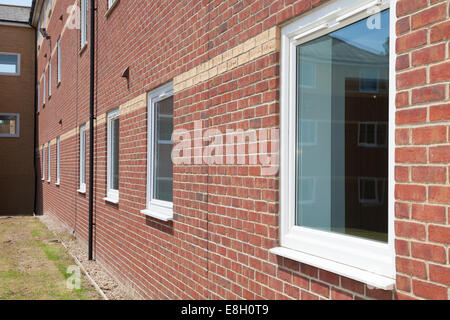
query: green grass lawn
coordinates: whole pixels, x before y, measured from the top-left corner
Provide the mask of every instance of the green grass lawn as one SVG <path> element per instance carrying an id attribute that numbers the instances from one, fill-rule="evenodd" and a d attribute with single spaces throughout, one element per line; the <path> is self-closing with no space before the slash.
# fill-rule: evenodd
<path id="1" fill-rule="evenodd" d="M 68 266 L 76 266 L 76 263 L 61 244 L 47 241 L 55 238 L 54 234 L 36 218 L 31 217 L 0 219 L 0 300 L 92 300 L 101 298 L 84 275 L 81 276 L 81 285 L 79 289 L 69 289 L 66 282 L 72 275 L 67 273 Z"/>

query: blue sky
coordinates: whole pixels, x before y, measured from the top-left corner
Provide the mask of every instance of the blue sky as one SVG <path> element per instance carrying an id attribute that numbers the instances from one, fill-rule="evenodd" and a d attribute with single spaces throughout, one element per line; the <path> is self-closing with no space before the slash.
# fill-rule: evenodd
<path id="1" fill-rule="evenodd" d="M 21 6 L 31 6 L 32 0 L 0 0 L 0 4 L 16 5 Z"/>

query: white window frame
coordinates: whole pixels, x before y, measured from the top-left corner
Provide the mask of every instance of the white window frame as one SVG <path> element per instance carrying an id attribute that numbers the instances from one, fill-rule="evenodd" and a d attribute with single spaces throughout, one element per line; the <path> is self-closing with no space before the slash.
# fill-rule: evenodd
<path id="1" fill-rule="evenodd" d="M 43 76 L 43 93 L 42 91 L 43 95 L 43 107 L 45 106 L 46 100 L 46 72 L 44 69 Z"/>
<path id="2" fill-rule="evenodd" d="M 396 36 L 395 32 L 396 18 L 395 5 L 389 6 L 389 0 L 381 2 L 370 0 L 334 0 L 326 3 L 283 28 L 281 42 L 281 96 L 280 193 L 280 247 L 270 249 L 274 254 L 307 264 L 354 279 L 380 289 L 390 290 L 395 286 L 396 269 L 395 271 L 394 193 L 395 115 L 395 42 Z M 389 127 L 389 164 L 388 243 L 379 242 L 347 235 L 321 231 L 295 225 L 295 207 L 296 195 L 295 188 L 295 171 L 296 97 L 296 46 L 347 26 L 371 15 L 368 10 L 379 4 L 380 11 L 390 8 L 390 72 Z"/>
<path id="3" fill-rule="evenodd" d="M 16 122 L 16 133 L 14 134 L 0 134 L 0 138 L 20 138 L 20 114 L 18 113 L 0 113 L 0 115 L 15 116 L 17 121 Z"/>
<path id="4" fill-rule="evenodd" d="M 107 122 L 107 196 L 103 200 L 117 204 L 119 201 L 119 190 L 113 189 L 112 186 L 112 181 L 111 177 L 112 171 L 112 164 L 113 166 L 112 160 L 113 156 L 112 154 L 113 148 L 112 121 L 119 119 L 119 108 L 108 113 Z"/>
<path id="5" fill-rule="evenodd" d="M 386 141 L 378 141 L 378 132 L 380 129 L 380 124 L 379 122 L 371 121 L 361 121 L 363 122 L 358 122 L 358 146 L 362 147 L 373 148 L 386 146 Z M 362 130 L 362 125 L 373 125 L 374 127 L 374 143 L 364 142 L 360 142 Z M 367 136 L 367 130 L 366 132 L 366 138 Z"/>
<path id="6" fill-rule="evenodd" d="M 86 193 L 86 124 L 85 124 L 81 126 L 80 125 L 79 137 L 80 141 L 79 146 L 80 144 L 80 150 L 79 169 L 79 188 L 78 192 L 81 193 Z"/>
<path id="7" fill-rule="evenodd" d="M 384 185 L 385 179 L 381 178 L 373 177 L 358 177 L 358 198 L 360 203 L 364 205 L 378 205 L 382 204 L 384 199 L 383 198 L 385 188 Z M 374 183 L 375 198 L 373 199 L 367 199 L 363 198 L 363 182 L 365 181 L 373 181 Z M 380 190 L 380 185 L 381 183 L 382 189 L 381 187 L 382 192 L 380 197 L 379 188 Z"/>
<path id="8" fill-rule="evenodd" d="M 61 149 L 60 151 L 61 145 L 61 141 L 59 136 L 56 140 L 56 185 L 60 186 L 60 164 L 61 160 L 60 155 Z"/>
<path id="9" fill-rule="evenodd" d="M 43 144 L 42 147 L 42 181 L 45 181 L 46 171 L 46 157 L 45 144 Z"/>
<path id="10" fill-rule="evenodd" d="M 162 201 L 158 199 L 153 199 L 153 193 L 154 189 L 153 185 L 154 165 L 155 156 L 153 151 L 154 149 L 154 142 L 155 128 L 154 124 L 156 104 L 158 102 L 173 96 L 173 83 L 169 83 L 153 91 L 148 94 L 148 124 L 147 149 L 147 194 L 146 209 L 140 212 L 144 214 L 163 221 L 169 221 L 173 219 L 173 202 Z"/>
<path id="11" fill-rule="evenodd" d="M 80 35 L 81 41 L 81 48 L 84 48 L 85 45 L 87 45 L 87 7 L 88 3 L 87 0 L 79 0 L 81 1 L 80 6 L 80 25 L 81 25 L 80 29 L 81 37 Z"/>
<path id="12" fill-rule="evenodd" d="M 365 147 L 377 147 L 378 145 L 377 140 L 378 129 L 377 122 L 369 121 L 365 121 L 361 122 L 358 122 L 358 146 Z M 373 143 L 367 142 L 363 142 L 359 141 L 361 140 L 362 126 L 365 125 L 367 129 L 368 124 L 369 125 L 373 125 L 374 127 L 374 141 Z M 366 129 L 365 135 L 366 133 L 366 139 L 368 133 Z"/>
<path id="13" fill-rule="evenodd" d="M 49 140 L 47 147 L 47 153 L 48 151 L 47 158 L 47 173 L 48 177 L 47 182 L 50 183 L 51 181 L 51 143 Z"/>
<path id="14" fill-rule="evenodd" d="M 52 60 L 53 59 L 49 58 L 48 73 L 48 94 L 49 98 L 51 97 L 52 93 Z"/>
<path id="15" fill-rule="evenodd" d="M 61 38 L 59 38 L 57 42 L 57 84 L 59 85 L 61 82 Z"/>
<path id="16" fill-rule="evenodd" d="M 37 112 L 39 115 L 40 111 L 40 103 L 41 105 L 40 96 L 40 84 L 37 84 Z"/>
<path id="17" fill-rule="evenodd" d="M 17 56 L 17 69 L 16 73 L 14 73 L 0 72 L 0 76 L 20 76 L 21 74 L 21 56 L 19 53 L 1 52 L 0 51 L 0 55 L 4 55 Z"/>

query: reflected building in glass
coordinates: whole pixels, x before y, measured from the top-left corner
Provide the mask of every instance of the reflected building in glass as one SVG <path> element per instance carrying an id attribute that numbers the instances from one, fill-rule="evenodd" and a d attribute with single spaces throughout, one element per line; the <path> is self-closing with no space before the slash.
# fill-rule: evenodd
<path id="1" fill-rule="evenodd" d="M 337 31 L 301 45 L 297 47 L 297 167 L 296 171 L 297 183 L 296 224 L 300 226 L 352 235 L 387 242 L 388 220 L 388 140 L 389 78 L 389 10 L 381 13 L 382 29 L 369 30 L 367 18 Z"/>

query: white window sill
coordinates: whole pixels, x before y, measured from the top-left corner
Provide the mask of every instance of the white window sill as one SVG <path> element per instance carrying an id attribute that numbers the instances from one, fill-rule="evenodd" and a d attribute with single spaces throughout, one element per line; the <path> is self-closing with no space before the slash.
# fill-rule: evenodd
<path id="1" fill-rule="evenodd" d="M 56 184 L 56 186 L 60 186 L 60 182 L 56 182 L 55 186 Z"/>
<path id="2" fill-rule="evenodd" d="M 119 199 L 117 198 L 106 197 L 102 199 L 105 201 L 113 204 L 117 204 L 119 203 Z"/>
<path id="3" fill-rule="evenodd" d="M 78 189 L 77 192 L 81 194 L 86 194 L 86 189 Z"/>
<path id="4" fill-rule="evenodd" d="M 148 216 L 155 218 L 159 220 L 165 221 L 165 222 L 173 220 L 173 214 L 167 214 L 158 212 L 154 210 L 148 209 L 144 209 L 146 210 L 141 210 L 141 213 Z"/>
<path id="5" fill-rule="evenodd" d="M 393 290 L 396 282 L 396 280 L 391 278 L 379 275 L 347 265 L 302 252 L 282 247 L 277 247 L 268 251 L 274 254 L 283 257 L 322 269 L 366 284 L 370 287 L 386 290 Z"/>

